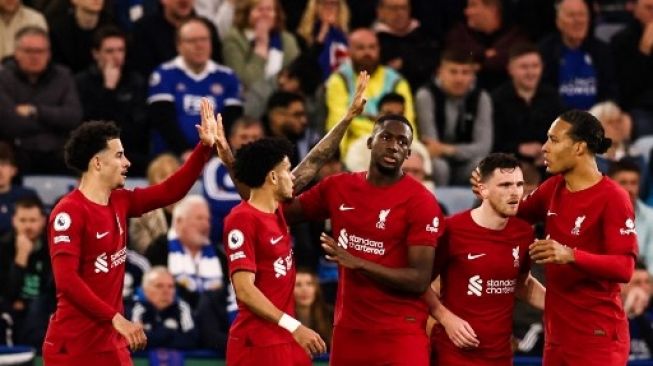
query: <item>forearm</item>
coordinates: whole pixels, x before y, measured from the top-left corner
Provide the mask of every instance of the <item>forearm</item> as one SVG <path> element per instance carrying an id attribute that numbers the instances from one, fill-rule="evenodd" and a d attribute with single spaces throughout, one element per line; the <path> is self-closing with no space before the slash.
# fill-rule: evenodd
<path id="1" fill-rule="evenodd" d="M 625 254 L 621 255 L 617 254 L 594 254 L 582 250 L 574 249 L 574 260 L 573 265 L 586 273 L 591 275 L 594 279 L 612 281 L 623 283 L 629 282 L 634 271 L 634 258 L 630 255 Z"/>
<path id="2" fill-rule="evenodd" d="M 90 289 L 86 283 L 82 280 L 77 271 L 77 261 L 79 260 L 76 256 L 60 254 L 53 257 L 52 262 L 53 272 L 57 289 L 67 299 L 72 302 L 79 311 L 85 313 L 91 318 L 100 321 L 111 321 L 118 311 L 106 303 Z"/>
<path id="3" fill-rule="evenodd" d="M 516 293 L 516 297 L 521 300 L 527 303 L 533 307 L 539 310 L 544 310 L 546 289 L 540 282 L 529 273 L 522 279 L 518 285 Z"/>
<path id="4" fill-rule="evenodd" d="M 199 177 L 206 162 L 212 154 L 212 148 L 199 143 L 192 152 L 187 161 L 175 173 L 160 184 L 141 189 L 134 190 L 134 195 L 136 199 L 129 216 L 138 216 L 153 209 L 167 206 L 178 201 L 184 197 Z"/>
<path id="5" fill-rule="evenodd" d="M 252 283 L 245 286 L 240 286 L 235 289 L 237 299 L 244 303 L 254 314 L 270 322 L 277 324 L 283 313 L 280 309 L 279 309 Z"/>
<path id="6" fill-rule="evenodd" d="M 358 270 L 362 272 L 367 276 L 382 285 L 401 291 L 418 294 L 423 294 L 429 285 L 430 277 L 430 268 L 426 270 L 411 267 L 393 268 L 387 267 L 373 262 L 362 259 Z"/>
<path id="7" fill-rule="evenodd" d="M 353 119 L 351 115 L 347 113 L 344 118 L 333 127 L 317 144 L 297 166 L 292 172 L 295 177 L 294 184 L 294 191 L 295 195 L 302 191 L 314 178 L 322 166 L 327 162 L 329 158 L 333 156 L 339 147 L 340 143 Z"/>

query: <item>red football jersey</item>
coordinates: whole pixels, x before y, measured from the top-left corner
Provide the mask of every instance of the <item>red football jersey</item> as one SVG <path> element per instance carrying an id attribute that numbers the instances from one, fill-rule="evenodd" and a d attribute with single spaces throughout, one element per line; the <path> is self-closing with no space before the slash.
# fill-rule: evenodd
<path id="1" fill-rule="evenodd" d="M 290 233 L 280 209 L 273 214 L 260 211 L 245 201 L 234 207 L 225 219 L 224 240 L 229 266 L 230 275 L 240 270 L 255 272 L 255 285 L 278 309 L 294 316 L 294 299 L 295 271 Z M 262 346 L 293 342 L 292 334 L 275 324 L 264 319 L 255 314 L 244 304 L 238 301 L 239 312 L 230 330 L 230 336 L 247 339 L 251 345 Z"/>
<path id="2" fill-rule="evenodd" d="M 384 187 L 373 186 L 366 180 L 366 172 L 336 175 L 327 178 L 299 197 L 305 216 L 311 220 L 331 219 L 332 231 L 335 240 L 352 254 L 388 267 L 406 267 L 408 246 L 417 245 L 435 247 L 442 229 L 443 217 L 433 194 L 426 190 L 423 185 L 409 176 L 405 176 L 395 184 Z M 428 313 L 426 305 L 421 296 L 402 293 L 380 284 L 362 273 L 341 267 L 339 271 L 339 279 L 335 313 L 335 325 L 354 329 L 377 330 L 398 330 L 423 331 Z"/>
<path id="3" fill-rule="evenodd" d="M 107 205 L 99 205 L 87 199 L 80 190 L 75 190 L 62 198 L 52 211 L 48 225 L 48 240 L 57 292 L 57 308 L 51 319 L 44 342 L 50 354 L 66 355 L 91 354 L 127 347 L 127 341 L 113 327 L 111 321 L 115 314 L 123 311 L 122 294 L 125 271 L 127 236 L 127 218 L 138 216 L 153 209 L 169 205 L 179 200 L 186 194 L 198 177 L 204 164 L 212 154 L 212 148 L 198 144 L 185 164 L 169 178 L 157 185 L 135 190 L 114 189 L 111 193 Z"/>
<path id="4" fill-rule="evenodd" d="M 530 271 L 528 247 L 534 240 L 533 228 L 528 223 L 517 218 L 509 218 L 507 225 L 501 230 L 493 230 L 479 226 L 472 218 L 470 209 L 446 219 L 446 231 L 441 239 L 436 253 L 435 272 L 441 276 L 441 301 L 448 309 L 471 325 L 480 341 L 479 347 L 468 350 L 461 350 L 450 341 L 442 326 L 438 324 L 432 333 L 439 352 L 454 352 L 464 357 L 464 353 L 471 352 L 477 357 L 492 358 L 510 357 L 512 353 L 510 343 L 516 284 L 519 276 Z"/>
<path id="5" fill-rule="evenodd" d="M 580 191 L 572 192 L 567 189 L 563 177 L 559 175 L 551 178 L 543 183 L 520 204 L 519 216 L 532 222 L 545 221 L 547 234 L 554 240 L 575 249 L 596 254 L 619 254 L 636 256 L 638 250 L 635 231 L 633 209 L 627 193 L 613 181 L 606 177 L 592 187 Z M 548 264 L 545 268 L 547 290 L 545 302 L 545 332 L 548 342 L 572 344 L 580 340 L 602 335 L 628 340 L 628 328 L 627 319 L 622 306 L 619 283 L 594 277 L 573 264 L 560 265 Z"/>

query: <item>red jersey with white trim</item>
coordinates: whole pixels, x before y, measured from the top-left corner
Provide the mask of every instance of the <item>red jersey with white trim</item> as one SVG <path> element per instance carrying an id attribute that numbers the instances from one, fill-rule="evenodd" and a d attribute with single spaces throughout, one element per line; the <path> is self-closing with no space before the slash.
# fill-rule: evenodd
<path id="1" fill-rule="evenodd" d="M 331 175 L 299 197 L 306 219 L 323 220 L 330 217 L 334 237 L 339 245 L 354 255 L 385 266 L 397 268 L 407 266 L 408 246 L 435 246 L 442 230 L 443 218 L 435 197 L 413 178 L 405 176 L 391 186 L 379 187 L 371 185 L 366 178 L 366 172 Z M 428 310 L 421 296 L 402 293 L 382 285 L 360 272 L 340 267 L 335 313 L 335 325 L 355 329 L 375 330 L 424 331 Z"/>
<path id="2" fill-rule="evenodd" d="M 563 176 L 559 175 L 550 178 L 544 182 L 521 203 L 519 209 L 519 216 L 531 222 L 542 221 L 546 223 L 546 231 L 551 239 L 575 249 L 596 254 L 631 255 L 636 257 L 638 249 L 637 245 L 632 204 L 627 194 L 617 183 L 606 177 L 590 188 L 574 192 L 568 191 Z M 547 342 L 573 344 L 582 336 L 592 337 L 605 335 L 628 339 L 628 325 L 620 296 L 620 287 L 618 282 L 597 278 L 572 264 L 558 265 L 549 263 L 545 267 L 546 283 L 547 287 L 544 313 Z"/>
<path id="3" fill-rule="evenodd" d="M 225 220 L 224 240 L 230 275 L 242 270 L 255 273 L 255 286 L 280 310 L 291 315 L 295 313 L 294 292 L 296 268 L 293 264 L 293 255 L 291 237 L 281 209 L 272 214 L 263 212 L 244 201 L 234 207 Z M 242 302 L 238 301 L 239 312 L 230 330 L 230 336 L 249 340 L 245 342 L 257 346 L 263 346 L 294 342 L 291 333 L 275 324 L 256 315 Z"/>
<path id="4" fill-rule="evenodd" d="M 462 350 L 452 343 L 441 325 L 436 325 L 440 331 L 434 330 L 433 336 L 439 352 L 454 352 L 464 357 L 465 353 L 472 352 L 476 357 L 493 358 L 511 357 L 510 339 L 512 334 L 512 320 L 516 285 L 520 276 L 529 272 L 530 266 L 528 247 L 534 240 L 533 226 L 524 221 L 515 217 L 509 218 L 506 226 L 501 230 L 493 230 L 479 226 L 472 218 L 470 209 L 446 219 L 446 231 L 441 239 L 436 254 L 435 273 L 441 275 L 441 301 L 448 309 L 471 325 L 480 341 L 479 347 L 468 351 Z"/>

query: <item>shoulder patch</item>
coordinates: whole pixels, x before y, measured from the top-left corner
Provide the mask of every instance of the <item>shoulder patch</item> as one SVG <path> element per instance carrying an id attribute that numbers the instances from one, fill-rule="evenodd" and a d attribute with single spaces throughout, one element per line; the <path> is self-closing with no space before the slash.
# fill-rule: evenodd
<path id="1" fill-rule="evenodd" d="M 161 76 L 159 72 L 158 71 L 154 71 L 151 75 L 149 80 L 149 84 L 152 88 L 153 87 L 157 85 L 161 82 Z"/>
<path id="2" fill-rule="evenodd" d="M 72 222 L 71 218 L 69 214 L 65 212 L 60 212 L 55 218 L 53 222 L 53 227 L 55 231 L 63 231 L 67 230 L 70 226 Z"/>
<path id="3" fill-rule="evenodd" d="M 228 245 L 230 249 L 235 250 L 239 248 L 243 245 L 244 241 L 244 237 L 243 233 L 239 230 L 238 229 L 234 229 L 229 232 L 227 240 L 228 241 Z"/>

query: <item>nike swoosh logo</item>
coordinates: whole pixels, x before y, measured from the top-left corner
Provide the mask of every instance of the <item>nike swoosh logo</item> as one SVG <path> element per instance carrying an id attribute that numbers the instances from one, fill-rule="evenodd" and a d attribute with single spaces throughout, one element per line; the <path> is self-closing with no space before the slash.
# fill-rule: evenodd
<path id="1" fill-rule="evenodd" d="M 343 204 L 341 204 L 339 208 L 340 211 L 344 211 L 353 210 L 356 208 L 352 207 L 348 207 Z"/>
<path id="2" fill-rule="evenodd" d="M 486 255 L 485 253 L 474 255 L 473 256 L 470 252 L 467 257 L 468 260 L 472 260 L 482 257 Z"/>
<path id="3" fill-rule="evenodd" d="M 107 232 L 101 233 L 96 233 L 96 237 L 97 239 L 101 239 L 107 235 L 109 234 L 108 230 Z"/>
<path id="4" fill-rule="evenodd" d="M 547 216 L 557 216 L 557 213 L 551 212 L 550 210 L 548 211 L 547 212 Z"/>
<path id="5" fill-rule="evenodd" d="M 284 236 L 283 234 L 282 236 L 278 236 L 280 237 L 270 239 L 270 243 L 273 245 L 276 245 Z"/>

